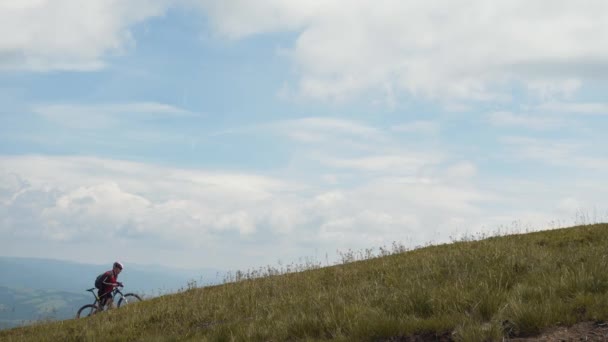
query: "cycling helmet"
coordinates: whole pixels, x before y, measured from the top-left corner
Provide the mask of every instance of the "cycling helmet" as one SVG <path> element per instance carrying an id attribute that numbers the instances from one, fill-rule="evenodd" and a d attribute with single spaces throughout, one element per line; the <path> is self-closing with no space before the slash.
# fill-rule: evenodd
<path id="1" fill-rule="evenodd" d="M 121 262 L 117 261 L 115 263 L 114 261 L 113 267 L 118 268 L 122 270 L 123 268 L 123 264 Z"/>

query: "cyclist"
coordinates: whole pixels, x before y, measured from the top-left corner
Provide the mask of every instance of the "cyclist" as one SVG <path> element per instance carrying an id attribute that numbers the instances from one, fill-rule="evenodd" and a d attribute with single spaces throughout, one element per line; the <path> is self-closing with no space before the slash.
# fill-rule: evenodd
<path id="1" fill-rule="evenodd" d="M 112 270 L 107 271 L 103 274 L 102 281 L 102 285 L 98 292 L 98 295 L 100 299 L 101 307 L 102 308 L 106 307 L 110 309 L 113 308 L 113 301 L 112 292 L 114 288 L 119 286 L 123 286 L 122 283 L 117 281 L 117 277 L 121 272 L 123 268 L 123 264 L 117 260 L 113 265 Z"/>

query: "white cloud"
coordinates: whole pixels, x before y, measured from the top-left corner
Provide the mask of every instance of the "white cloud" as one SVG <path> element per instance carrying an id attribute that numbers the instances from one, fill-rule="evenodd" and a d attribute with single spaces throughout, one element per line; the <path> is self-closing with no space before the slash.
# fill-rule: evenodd
<path id="1" fill-rule="evenodd" d="M 409 181 L 379 177 L 374 181 L 360 180 L 350 186 L 341 188 L 323 188 L 285 175 L 283 180 L 252 174 L 217 173 L 200 170 L 183 170 L 130 162 L 93 158 L 24 156 L 1 158 L 1 184 L 9 184 L 3 188 L 0 206 L 0 235 L 10 239 L 25 238 L 80 244 L 93 243 L 102 237 L 148 244 L 175 245 L 182 249 L 211 248 L 210 244 L 221 244 L 253 252 L 261 245 L 247 246 L 247 241 L 283 241 L 287 255 L 272 254 L 272 258 L 298 257 L 298 252 L 310 255 L 311 251 L 302 252 L 303 244 L 336 251 L 339 243 L 324 239 L 331 233 L 345 237 L 351 248 L 371 247 L 369 237 L 374 236 L 374 242 L 385 243 L 417 236 L 416 229 L 429 222 L 445 222 L 440 216 L 458 213 L 469 215 L 476 212 L 474 203 L 480 196 L 467 185 L 461 189 L 413 178 Z M 228 257 L 238 261 L 238 256 Z"/>
<path id="2" fill-rule="evenodd" d="M 569 2 L 539 1 L 491 1 L 476 0 L 467 2 L 389 1 L 378 2 L 369 0 L 292 2 L 239 0 L 218 2 L 197 1 L 209 15 L 217 32 L 231 38 L 242 38 L 261 33 L 291 30 L 299 34 L 290 55 L 300 71 L 299 91 L 305 96 L 324 99 L 343 99 L 371 89 L 398 89 L 414 95 L 450 102 L 454 100 L 508 100 L 512 83 L 518 83 L 544 99 L 568 97 L 578 90 L 586 79 L 597 78 L 606 67 L 608 47 L 604 42 L 608 36 L 608 23 L 604 15 L 608 10 L 608 4 L 603 0 L 587 1 L 584 6 Z"/>
<path id="3" fill-rule="evenodd" d="M 504 137 L 500 139 L 506 145 L 517 149 L 517 153 L 520 157 L 556 163 L 568 163 L 571 156 L 575 155 L 576 151 L 580 150 L 582 146 L 582 143 L 571 141 L 556 141 L 539 139 L 535 138 L 516 136 L 509 137 Z"/>
<path id="4" fill-rule="evenodd" d="M 23 189 L 27 188 L 27 183 L 20 177 L 16 174 L 12 173 L 0 173 L 0 201 L 4 203 L 8 203 L 14 199 L 14 196 L 18 195 Z"/>
<path id="5" fill-rule="evenodd" d="M 440 132 L 440 126 L 439 122 L 431 121 L 424 121 L 418 120 L 420 121 L 415 121 L 401 124 L 391 127 L 391 130 L 396 132 L 413 133 L 435 135 Z"/>
<path id="6" fill-rule="evenodd" d="M 549 112 L 565 113 L 574 114 L 579 114 L 586 115 L 584 114 L 595 115 L 608 115 L 608 103 L 595 103 L 573 102 L 558 102 L 555 101 L 551 102 L 544 103 L 538 106 L 538 109 Z"/>
<path id="7" fill-rule="evenodd" d="M 85 105 L 77 104 L 59 104 L 37 105 L 31 109 L 34 113 L 49 121 L 68 127 L 75 128 L 91 128 L 100 129 L 118 126 L 126 122 L 133 121 L 141 121 L 152 120 L 162 118 L 180 118 L 196 116 L 196 114 L 180 108 L 165 104 L 152 102 L 138 102 L 134 103 L 106 104 L 100 104 L 96 105 L 92 104 Z"/>
<path id="8" fill-rule="evenodd" d="M 466 161 L 432 166 L 433 170 L 424 177 L 413 171 L 376 168 L 373 178 L 353 171 L 356 176 L 346 183 L 324 185 L 286 172 L 273 177 L 249 173 L 211 172 L 204 170 L 171 168 L 147 164 L 96 158 L 27 156 L 15 157 L 3 156 L 0 163 L 0 240 L 13 242 L 38 240 L 61 244 L 63 251 L 97 243 L 102 236 L 120 243 L 165 251 L 161 253 L 133 255 L 134 259 L 157 260 L 163 263 L 179 262 L 186 266 L 201 266 L 202 260 L 213 260 L 214 266 L 241 267 L 254 261 L 243 256 L 255 256 L 255 265 L 310 256 L 317 250 L 326 253 L 349 249 L 357 250 L 388 245 L 395 241 L 416 244 L 445 241 L 461 232 L 486 231 L 516 219 L 531 222 L 541 229 L 555 219 L 571 219 L 573 206 L 605 203 L 606 188 L 600 188 L 592 181 L 574 183 L 570 186 L 556 186 L 510 181 L 490 182 L 485 190 L 477 182 L 480 171 L 474 163 Z M 190 261 L 183 261 L 185 255 L 193 256 Z M 95 260 L 99 255 L 82 256 Z M 512 139 L 513 143 L 530 141 Z M 170 261 L 167 254 L 175 255 Z"/>
<path id="9" fill-rule="evenodd" d="M 314 164 L 325 169 L 329 168 L 335 171 L 359 174 L 364 173 L 372 173 L 378 175 L 418 175 L 423 168 L 431 168 L 437 165 L 445 159 L 445 155 L 437 149 L 405 146 L 394 137 L 394 132 L 408 129 L 425 130 L 429 132 L 437 129 L 433 123 L 427 122 L 413 122 L 407 128 L 401 125 L 396 128 L 380 129 L 352 120 L 310 117 L 304 119 L 288 120 L 265 126 L 275 134 L 285 137 L 300 144 L 297 155 L 294 159 L 301 160 L 306 159 L 306 165 Z M 328 180 L 335 183 L 340 177 L 336 174 L 332 174 Z"/>
<path id="10" fill-rule="evenodd" d="M 413 174 L 424 166 L 432 165 L 439 162 L 439 158 L 435 156 L 419 153 L 412 152 L 402 155 L 380 155 L 357 158 L 348 158 L 320 157 L 320 161 L 328 166 L 340 168 L 348 168 L 367 171 L 378 171 Z"/>
<path id="11" fill-rule="evenodd" d="M 254 232 L 257 224 L 254 207 L 278 191 L 289 191 L 289 186 L 262 176 L 190 171 L 157 167 L 136 163 L 88 158 L 11 157 L 2 160 L 3 172 L 2 181 L 15 179 L 13 175 L 18 174 L 22 185 L 6 187 L 3 198 L 4 225 L 0 228 L 2 232 L 23 236 L 73 241 L 86 241 L 104 236 L 112 238 L 149 237 L 171 241 L 178 241 L 182 244 L 198 243 L 215 230 L 235 231 L 246 235 Z M 249 208 L 247 213 L 242 208 Z"/>
<path id="12" fill-rule="evenodd" d="M 582 84 L 581 79 L 571 79 L 573 78 L 559 79 L 549 78 L 547 79 L 533 79 L 528 81 L 527 84 L 528 89 L 537 94 L 542 100 L 551 100 L 556 97 L 559 98 L 570 98 L 581 88 Z"/>
<path id="13" fill-rule="evenodd" d="M 336 204 L 340 202 L 345 200 L 346 198 L 342 192 L 338 191 L 332 191 L 324 193 L 317 195 L 314 202 L 318 203 L 320 206 L 325 207 L 332 207 Z"/>
<path id="14" fill-rule="evenodd" d="M 56 198 L 54 205 L 47 207 L 42 210 L 40 219 L 46 228 L 52 231 L 50 238 L 57 239 L 74 239 L 78 240 L 91 238 L 102 239 L 107 236 L 118 237 L 124 233 L 123 229 L 133 229 L 140 232 L 144 229 L 137 223 L 145 218 L 150 211 L 151 203 L 143 197 L 125 192 L 113 183 L 102 183 L 88 187 L 81 187 L 62 194 Z"/>
<path id="15" fill-rule="evenodd" d="M 526 114 L 518 114 L 506 111 L 497 111 L 499 112 L 494 112 L 487 115 L 487 119 L 489 123 L 496 126 L 519 127 L 528 128 L 538 130 L 544 130 L 555 129 L 566 126 L 569 122 L 563 119 L 544 115 Z"/>
<path id="16" fill-rule="evenodd" d="M 220 37 L 243 39 L 261 33 L 292 31 L 297 37 L 292 47 L 280 47 L 297 67 L 299 78 L 296 91 L 302 96 L 323 99 L 347 99 L 369 90 L 384 91 L 389 105 L 402 93 L 439 100 L 450 106 L 463 101 L 509 100 L 513 84 L 519 84 L 544 99 L 567 98 L 580 89 L 586 79 L 608 77 L 605 73 L 608 48 L 604 42 L 608 36 L 608 25 L 603 14 L 608 11 L 608 4 L 601 0 L 588 1 L 584 6 L 567 2 L 507 0 L 489 2 L 476 0 L 465 3 L 390 0 L 379 3 L 371 0 L 340 1 L 336 0 L 293 2 L 274 0 L 228 0 L 224 1 L 190 0 L 171 2 L 165 0 L 89 1 L 85 3 L 73 0 L 10 0 L 0 5 L 0 68 L 35 70 L 89 70 L 104 67 L 106 56 L 122 53 L 136 44 L 131 34 L 132 27 L 151 18 L 162 15 L 170 8 L 187 4 L 201 8 Z"/>
<path id="17" fill-rule="evenodd" d="M 296 139 L 305 141 L 310 140 L 323 141 L 336 136 L 349 136 L 358 139 L 372 139 L 377 140 L 383 138 L 383 134 L 379 130 L 355 121 L 346 119 L 325 118 L 317 117 L 308 117 L 301 119 L 289 120 L 273 124 L 279 131 L 284 131 Z M 316 136 L 316 139 L 300 139 L 300 136 Z"/>
<path id="18" fill-rule="evenodd" d="M 111 54 L 119 54 L 135 45 L 130 29 L 134 25 L 152 17 L 162 15 L 167 7 L 168 1 L 162 0 L 89 0 L 84 2 L 76 0 L 5 0 L 0 3 L 0 69 L 15 69 L 41 71 L 58 70 L 92 70 L 101 68 L 105 65 L 104 58 Z"/>
<path id="19" fill-rule="evenodd" d="M 608 171 L 608 159 L 600 150 L 597 156 L 597 148 L 592 144 L 586 141 L 562 140 L 553 140 L 524 137 L 511 136 L 499 139 L 510 149 L 511 157 L 517 159 L 540 161 L 547 164 L 585 171 L 595 170 L 602 171 Z"/>
<path id="20" fill-rule="evenodd" d="M 256 229 L 255 227 L 256 223 L 254 221 L 246 212 L 242 211 L 238 211 L 238 212 L 226 214 L 218 219 L 217 226 L 222 229 L 236 229 L 243 235 L 248 235 L 254 233 Z"/>
<path id="21" fill-rule="evenodd" d="M 304 25 L 321 13 L 325 9 L 340 7 L 340 1 L 313 0 L 301 3 L 287 2 L 279 0 L 252 1 L 246 0 L 221 1 L 205 0 L 191 0 L 192 3 L 200 5 L 208 13 L 215 29 L 221 34 L 232 39 L 236 39 L 256 34 L 276 31 L 300 29 Z"/>
<path id="22" fill-rule="evenodd" d="M 59 244 L 68 249 L 95 243 L 102 235 L 126 245 L 136 244 L 149 249 L 160 248 L 175 255 L 174 260 L 182 260 L 184 255 L 192 255 L 192 266 L 201 264 L 197 260 L 217 260 L 228 267 L 241 267 L 254 259 L 257 265 L 310 255 L 316 250 L 332 253 L 337 250 L 372 248 L 398 241 L 414 245 L 448 240 L 461 232 L 487 231 L 516 219 L 533 223 L 535 228 L 546 228 L 549 221 L 572 219 L 572 198 L 582 205 L 602 204 L 608 189 L 598 188 L 594 176 L 603 176 L 608 167 L 607 161 L 588 152 L 589 144 L 575 140 L 557 141 L 518 137 L 506 137 L 501 140 L 509 153 L 501 156 L 501 162 L 517 165 L 544 166 L 553 171 L 555 166 L 569 166 L 573 172 L 595 170 L 595 174 L 570 185 L 543 186 L 532 181 L 497 179 L 488 169 L 488 165 L 465 159 L 454 149 L 438 146 L 431 152 L 417 148 L 409 149 L 393 137 L 402 133 L 392 127 L 381 129 L 350 120 L 311 118 L 258 126 L 262 133 L 279 134 L 282 138 L 295 139 L 293 132 L 319 135 L 319 139 L 311 141 L 294 140 L 299 143 L 286 167 L 270 171 L 270 175 L 256 172 L 233 172 L 178 168 L 125 161 L 87 157 L 0 156 L 0 236 L 2 241 L 39 240 Z M 163 254 L 132 256 L 164 262 Z M 545 182 L 558 182 L 551 172 Z"/>
<path id="23" fill-rule="evenodd" d="M 477 175 L 477 167 L 473 163 L 469 162 L 462 162 L 449 166 L 446 170 L 446 179 L 463 181 L 462 180 L 469 179 Z"/>
<path id="24" fill-rule="evenodd" d="M 378 146 L 391 146 L 391 137 L 381 130 L 357 121 L 345 119 L 326 118 L 316 117 L 309 117 L 307 118 L 281 121 L 256 128 L 266 130 L 278 136 L 285 137 L 303 146 L 312 159 L 323 159 L 326 154 L 334 154 L 379 153 Z M 321 156 L 318 151 L 321 151 Z"/>

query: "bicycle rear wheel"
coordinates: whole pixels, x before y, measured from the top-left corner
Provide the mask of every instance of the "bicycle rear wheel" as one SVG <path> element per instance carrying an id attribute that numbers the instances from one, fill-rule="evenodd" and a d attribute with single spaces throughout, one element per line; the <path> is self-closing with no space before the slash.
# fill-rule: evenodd
<path id="1" fill-rule="evenodd" d="M 77 313 L 76 318 L 88 317 L 95 314 L 97 311 L 97 306 L 96 306 L 92 304 L 87 304 L 89 305 L 85 305 L 80 308 Z"/>
<path id="2" fill-rule="evenodd" d="M 117 306 L 119 307 L 123 306 L 137 302 L 142 301 L 141 297 L 139 295 L 132 293 L 128 293 L 121 297 L 120 299 Z"/>

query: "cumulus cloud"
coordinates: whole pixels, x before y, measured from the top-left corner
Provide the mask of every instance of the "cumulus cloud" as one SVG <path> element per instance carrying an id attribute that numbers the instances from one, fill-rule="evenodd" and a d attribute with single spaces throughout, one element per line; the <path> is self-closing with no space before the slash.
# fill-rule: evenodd
<path id="1" fill-rule="evenodd" d="M 546 100 L 567 98 L 580 89 L 586 80 L 607 79 L 606 71 L 608 26 L 604 13 L 608 12 L 608 4 L 601 0 L 587 1 L 584 6 L 568 2 L 538 1 L 492 1 L 474 0 L 463 3 L 389 0 L 380 3 L 369 0 L 342 1 L 336 0 L 294 2 L 271 0 L 260 1 L 246 0 L 211 1 L 207 0 L 185 0 L 174 2 L 164 0 L 88 1 L 84 4 L 74 0 L 9 0 L 0 4 L 0 64 L 2 69 L 49 70 L 89 70 L 104 67 L 106 56 L 122 53 L 136 44 L 131 32 L 134 25 L 163 14 L 170 8 L 185 5 L 200 8 L 218 37 L 229 39 L 244 39 L 260 34 L 275 32 L 294 32 L 294 45 L 279 48 L 295 64 L 299 77 L 294 89 L 298 96 L 327 100 L 348 99 L 367 91 L 382 92 L 392 107 L 400 93 L 441 101 L 450 106 L 458 106 L 461 101 L 508 101 L 514 83 Z"/>
<path id="2" fill-rule="evenodd" d="M 103 237 L 130 245 L 174 251 L 175 261 L 189 255 L 215 260 L 216 265 L 243 265 L 252 260 L 243 260 L 243 255 L 256 256 L 256 265 L 279 260 L 310 256 L 317 250 L 332 253 L 338 250 L 371 248 L 390 244 L 394 241 L 416 244 L 445 241 L 457 234 L 491 230 L 516 218 L 536 225 L 531 228 L 547 228 L 547 222 L 565 217 L 570 220 L 575 206 L 591 203 L 601 204 L 608 190 L 600 188 L 591 180 L 566 186 L 551 187 L 548 180 L 542 184 L 531 181 L 505 180 L 482 187 L 477 180 L 479 173 L 478 166 L 468 160 L 420 166 L 435 169 L 422 178 L 419 170 L 404 168 L 397 172 L 390 167 L 375 169 L 374 177 L 364 177 L 366 170 L 350 170 L 357 176 L 346 182 L 319 184 L 316 180 L 285 173 L 271 177 L 254 173 L 217 172 L 198 169 L 184 169 L 108 159 L 78 157 L 4 156 L 0 160 L 0 235 L 3 241 L 41 241 L 63 243 L 62 247 L 95 245 Z M 519 146 L 534 143 L 522 138 L 512 138 L 506 142 Z M 535 158 L 540 154 L 556 157 L 544 148 L 527 157 Z M 576 146 L 571 146 L 570 153 L 577 153 Z M 193 259 L 192 265 L 201 264 Z"/>
<path id="3" fill-rule="evenodd" d="M 284 189 L 278 182 L 262 177 L 243 175 L 217 174 L 205 172 L 190 172 L 177 169 L 150 168 L 143 164 L 88 158 L 67 158 L 21 157 L 3 161 L 3 168 L 10 168 L 19 174 L 23 185 L 3 187 L 3 224 L 1 228 L 4 233 L 51 239 L 76 241 L 96 239 L 105 236 L 113 238 L 151 237 L 178 241 L 188 244 L 189 240 L 200 240 L 213 231 L 233 230 L 245 235 L 254 232 L 256 222 L 240 208 L 254 205 L 279 188 Z M 2 180 L 12 180 L 16 173 L 4 171 Z M 35 170 L 26 165 L 45 164 L 43 169 Z"/>
<path id="4" fill-rule="evenodd" d="M 51 206 L 44 208 L 41 213 L 41 219 L 45 222 L 47 227 L 52 227 L 54 231 L 59 231 L 63 233 L 59 238 L 64 239 L 79 239 L 95 238 L 100 239 L 107 235 L 118 237 L 123 233 L 131 233 L 125 230 L 133 229 L 136 231 L 142 228 L 137 226 L 137 221 L 140 221 L 149 214 L 150 202 L 144 198 L 124 191 L 114 183 L 102 183 L 89 187 L 80 187 L 60 195 Z M 50 238 L 57 238 L 55 235 Z"/>
<path id="5" fill-rule="evenodd" d="M 305 245 L 336 249 L 342 244 L 355 248 L 369 247 L 371 235 L 377 244 L 419 237 L 417 232 L 430 225 L 447 224 L 448 217 L 475 214 L 476 202 L 484 196 L 468 184 L 461 188 L 439 182 L 426 182 L 413 178 L 408 181 L 380 177 L 373 181 L 361 181 L 346 187 L 326 189 L 285 176 L 280 179 L 251 174 L 218 173 L 201 170 L 184 170 L 130 162 L 94 158 L 25 156 L 2 158 L 2 199 L 0 206 L 0 232 L 5 236 L 82 243 L 91 243 L 103 237 L 122 240 L 153 241 L 189 248 L 205 246 L 212 242 L 238 245 L 252 239 L 263 241 L 281 241 L 295 250 Z M 332 241 L 329 236 L 341 236 L 345 241 Z"/>
<path id="6" fill-rule="evenodd" d="M 92 0 L 84 2 L 75 0 L 8 0 L 0 2 L 0 69 L 14 69 L 40 71 L 59 70 L 93 70 L 101 68 L 105 65 L 104 58 L 111 54 L 121 54 L 135 44 L 131 31 L 132 26 L 149 18 L 162 15 L 167 7 L 169 1 L 161 0 Z"/>
<path id="7" fill-rule="evenodd" d="M 391 93 L 396 89 L 418 96 L 446 101 L 473 100 L 510 100 L 509 90 L 514 82 L 545 99 L 567 97 L 579 89 L 585 80 L 608 77 L 605 73 L 608 48 L 604 42 L 608 36 L 607 3 L 600 0 L 586 2 L 584 6 L 567 2 L 539 1 L 488 1 L 477 0 L 465 2 L 389 1 L 378 2 L 369 0 L 295 2 L 238 0 L 221 2 L 200 0 L 196 1 L 208 14 L 217 32 L 226 37 L 237 39 L 263 33 L 290 30 L 297 33 L 297 38 L 289 53 L 300 73 L 298 92 L 304 96 L 325 99 L 347 98 L 371 89 L 388 89 Z"/>
<path id="8" fill-rule="evenodd" d="M 262 173 L 180 168 L 93 157 L 0 156 L 0 235 L 3 241 L 39 241 L 63 243 L 64 248 L 83 248 L 105 237 L 125 244 L 172 250 L 177 261 L 184 254 L 213 259 L 229 265 L 244 264 L 243 256 L 254 256 L 257 264 L 312 255 L 314 249 L 326 252 L 390 245 L 394 241 L 416 244 L 445 241 L 459 232 L 486 231 L 515 218 L 535 224 L 534 228 L 546 228 L 547 222 L 571 214 L 575 204 L 602 203 L 608 189 L 598 188 L 598 182 L 589 176 L 570 185 L 544 185 L 559 182 L 559 178 L 546 177 L 541 185 L 531 180 L 499 180 L 487 172 L 487 165 L 464 159 L 445 148 L 429 153 L 407 150 L 391 135 L 404 133 L 389 127 L 382 129 L 347 120 L 311 120 L 284 121 L 264 126 L 266 133 L 278 134 L 299 144 L 289 164 L 299 166 Z M 501 139 L 510 154 L 501 155 L 501 161 L 511 166 L 523 164 L 557 166 L 569 165 L 575 170 L 596 170 L 602 178 L 607 166 L 604 159 L 585 153 L 586 145 L 570 141 L 552 141 L 513 136 Z M 293 131 L 317 133 L 322 139 L 301 141 L 292 135 Z M 358 149 L 353 153 L 351 144 L 339 144 L 342 139 L 359 141 Z"/>

